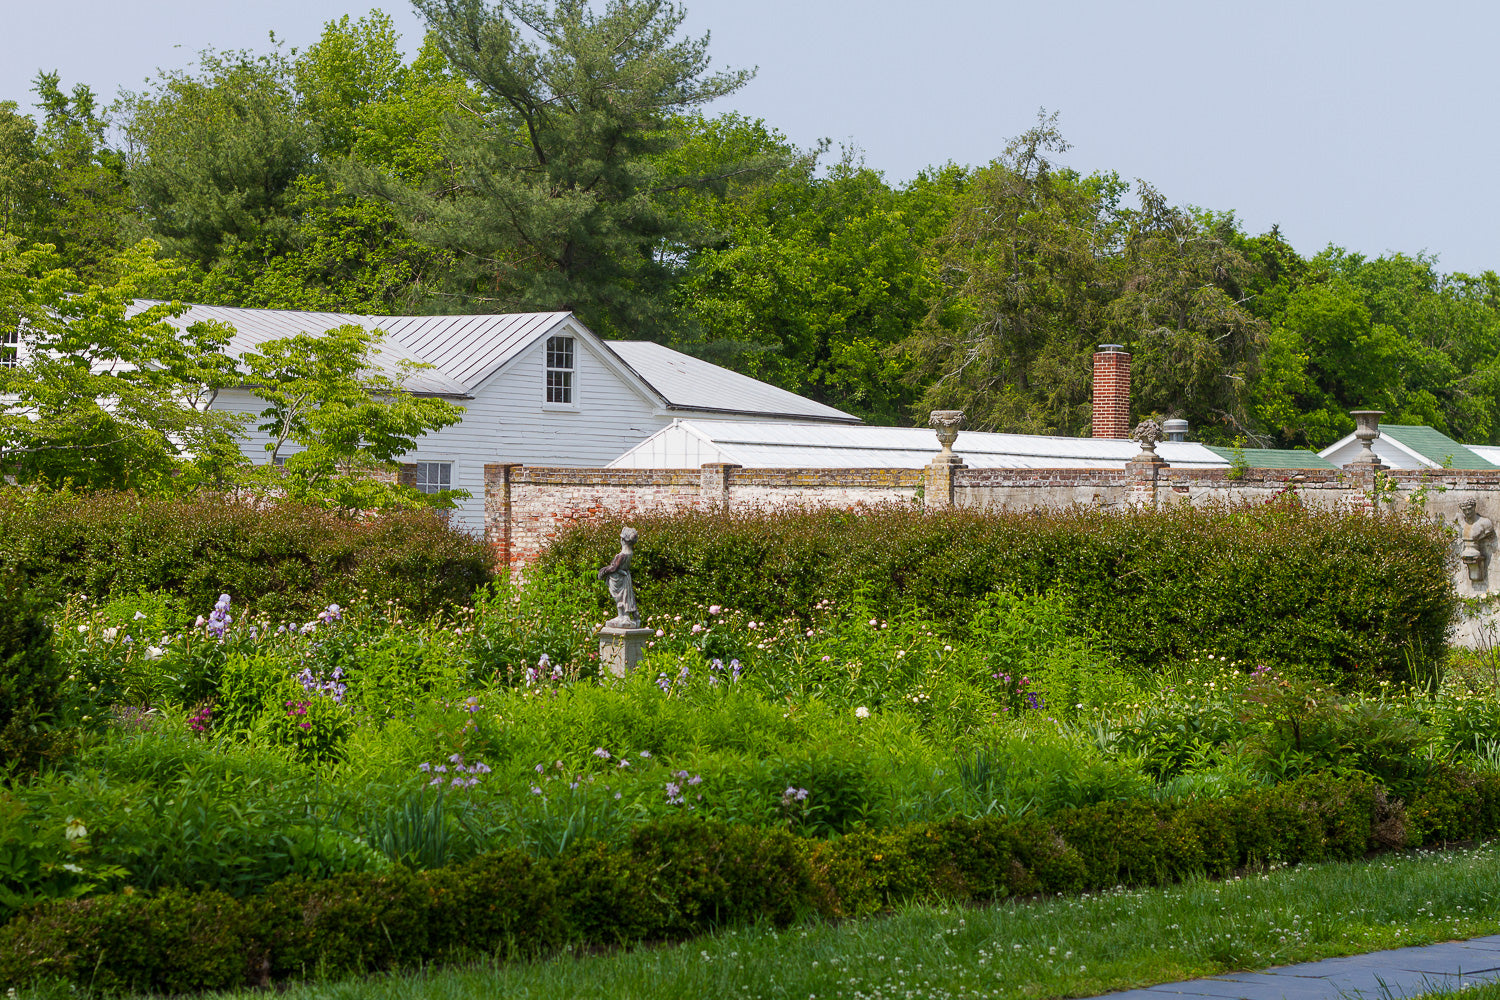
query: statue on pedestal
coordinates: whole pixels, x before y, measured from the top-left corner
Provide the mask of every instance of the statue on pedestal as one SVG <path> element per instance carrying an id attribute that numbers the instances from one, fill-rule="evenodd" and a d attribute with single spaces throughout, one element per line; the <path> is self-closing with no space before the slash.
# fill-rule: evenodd
<path id="1" fill-rule="evenodd" d="M 598 578 L 607 581 L 610 594 L 617 607 L 618 615 L 606 622 L 606 628 L 634 629 L 639 627 L 638 612 L 630 567 L 634 544 L 639 540 L 639 533 L 634 529 L 626 526 L 620 533 L 621 549 L 612 562 L 597 571 Z"/>

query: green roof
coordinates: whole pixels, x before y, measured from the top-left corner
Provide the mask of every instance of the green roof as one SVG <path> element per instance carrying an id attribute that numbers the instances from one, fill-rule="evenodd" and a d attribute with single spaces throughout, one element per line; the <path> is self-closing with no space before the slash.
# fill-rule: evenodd
<path id="1" fill-rule="evenodd" d="M 1242 461 L 1248 468 L 1267 469 L 1332 469 L 1337 467 L 1316 453 L 1303 449 L 1282 449 L 1234 448 L 1206 445 L 1208 449 L 1228 462 Z"/>
<path id="2" fill-rule="evenodd" d="M 1443 468 L 1467 470 L 1493 470 L 1496 466 L 1468 449 L 1462 444 L 1429 426 L 1421 425 L 1397 425 L 1381 424 L 1380 433 Z"/>

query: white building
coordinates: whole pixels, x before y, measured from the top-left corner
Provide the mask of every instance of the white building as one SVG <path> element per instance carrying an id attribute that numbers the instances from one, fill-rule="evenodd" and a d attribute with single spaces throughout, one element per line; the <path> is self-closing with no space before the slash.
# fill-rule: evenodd
<path id="1" fill-rule="evenodd" d="M 486 463 L 518 462 L 530 465 L 600 467 L 682 416 L 704 424 L 723 419 L 790 420 L 802 423 L 859 424 L 857 417 L 650 342 L 603 342 L 570 313 L 396 317 L 194 306 L 172 322 L 181 327 L 214 319 L 236 330 L 225 351 L 236 357 L 274 339 L 305 333 L 315 335 L 349 323 L 385 334 L 376 361 L 390 375 L 403 359 L 434 365 L 405 380 L 408 391 L 450 399 L 466 407 L 462 422 L 424 436 L 402 462 L 416 464 L 418 488 L 434 491 L 443 487 L 467 490 L 472 496 L 459 504 L 454 523 L 477 532 L 483 527 L 483 468 Z M 266 406 L 247 388 L 222 391 L 215 408 L 257 416 Z M 266 463 L 268 438 L 252 421 L 240 447 L 251 462 Z"/>

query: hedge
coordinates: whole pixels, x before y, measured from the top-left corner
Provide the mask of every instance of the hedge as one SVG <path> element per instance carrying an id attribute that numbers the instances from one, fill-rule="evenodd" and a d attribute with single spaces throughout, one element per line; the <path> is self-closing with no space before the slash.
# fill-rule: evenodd
<path id="1" fill-rule="evenodd" d="M 477 586 L 491 579 L 492 556 L 483 542 L 448 527 L 441 519 L 426 511 L 392 512 L 366 520 L 350 519 L 319 508 L 293 503 L 255 503 L 213 494 L 178 500 L 150 499 L 127 493 L 78 494 L 33 492 L 0 489 L 0 536 L 7 540 L 0 554 L 0 574 L 25 579 L 36 594 L 55 600 L 77 593 L 100 599 L 144 590 L 170 592 L 206 614 L 222 591 L 230 593 L 238 604 L 272 620 L 308 618 L 331 602 L 349 605 L 365 590 L 370 600 L 394 600 L 422 618 L 451 605 L 468 603 Z"/>
<path id="2" fill-rule="evenodd" d="M 444 870 L 343 875 L 322 881 L 287 880 L 256 897 L 238 900 L 213 891 L 112 895 L 40 904 L 0 928 L 0 981 L 17 987 L 51 977 L 109 992 L 182 992 L 265 985 L 318 975 L 330 977 L 478 957 L 505 959 L 549 954 L 571 943 L 596 946 L 679 940 L 715 927 L 761 921 L 782 927 L 811 912 L 830 918 L 860 916 L 912 901 L 973 901 L 1166 883 L 1202 873 L 1215 878 L 1263 862 L 1296 863 L 1361 857 L 1373 850 L 1500 832 L 1500 778 L 1464 777 L 1456 800 L 1447 790 L 1412 805 L 1421 825 L 1369 780 L 1315 777 L 1225 798 L 1172 803 L 1118 802 L 1064 811 L 1045 818 L 959 818 L 890 830 L 861 830 L 834 841 L 802 840 L 783 830 L 728 825 L 687 817 L 639 826 L 624 849 L 584 842 L 551 859 L 502 850 Z"/>
<path id="3" fill-rule="evenodd" d="M 757 513 L 691 513 L 633 518 L 641 536 L 632 565 L 643 612 L 694 615 L 711 603 L 736 607 L 756 617 L 804 616 L 821 601 L 854 602 L 891 616 L 910 611 L 944 622 L 965 622 L 978 597 L 998 587 L 1030 594 L 1053 591 L 1066 597 L 1081 628 L 1098 633 L 1108 650 L 1142 669 L 1207 653 L 1313 672 L 1347 686 L 1407 677 L 1410 666 L 1441 663 L 1458 603 L 1449 576 L 1451 540 L 1441 527 L 1413 516 L 1323 511 L 1284 499 L 1272 504 L 1107 510 L 1077 506 L 1068 510 L 924 512 L 898 504 L 854 511 L 789 509 Z M 600 566 L 618 549 L 618 522 L 591 522 L 572 528 L 545 552 L 540 565 L 574 573 Z"/>

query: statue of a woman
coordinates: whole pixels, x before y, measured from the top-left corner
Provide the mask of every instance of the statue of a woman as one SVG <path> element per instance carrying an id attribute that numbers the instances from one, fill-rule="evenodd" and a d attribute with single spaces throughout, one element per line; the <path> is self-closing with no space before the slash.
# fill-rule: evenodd
<path id="1" fill-rule="evenodd" d="M 620 533 L 621 549 L 612 562 L 598 570 L 597 574 L 600 579 L 607 579 L 610 594 L 618 609 L 618 616 L 605 623 L 607 628 L 639 628 L 636 601 L 630 569 L 633 547 L 640 537 L 634 528 L 624 527 Z"/>

